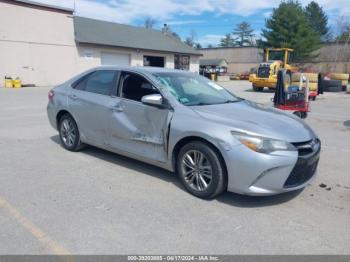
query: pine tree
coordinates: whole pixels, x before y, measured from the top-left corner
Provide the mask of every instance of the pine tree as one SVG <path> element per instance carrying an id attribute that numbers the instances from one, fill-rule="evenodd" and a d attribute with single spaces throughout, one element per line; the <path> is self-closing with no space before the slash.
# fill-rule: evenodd
<path id="1" fill-rule="evenodd" d="M 236 45 L 240 46 L 249 45 L 253 45 L 254 41 L 253 42 L 254 34 L 253 35 L 254 30 L 250 28 L 252 27 L 251 26 L 248 22 L 244 22 L 244 21 L 238 24 L 237 24 L 232 34 L 237 37 L 236 44 Z"/>
<path id="2" fill-rule="evenodd" d="M 220 40 L 220 42 L 219 46 L 222 47 L 231 47 L 235 46 L 235 42 L 231 35 L 232 34 L 227 33 L 229 34 L 224 35 L 226 36 Z"/>
<path id="3" fill-rule="evenodd" d="M 294 49 L 294 58 L 297 60 L 305 59 L 316 55 L 312 52 L 320 48 L 320 35 L 313 30 L 303 9 L 299 2 L 291 0 L 281 2 L 278 8 L 275 8 L 271 18 L 266 20 L 266 29 L 262 29 L 263 40 L 260 41 L 264 47 L 286 47 Z"/>
<path id="4" fill-rule="evenodd" d="M 328 18 L 326 14 L 323 10 L 319 5 L 319 4 L 313 1 L 306 6 L 305 11 L 312 29 L 320 35 L 322 41 L 326 41 L 330 39 L 330 31 L 328 25 Z"/>

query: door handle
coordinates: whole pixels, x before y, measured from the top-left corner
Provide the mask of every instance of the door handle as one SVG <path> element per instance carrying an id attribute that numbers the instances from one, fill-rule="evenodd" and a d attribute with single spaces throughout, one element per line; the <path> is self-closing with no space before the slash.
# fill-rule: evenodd
<path id="1" fill-rule="evenodd" d="M 75 100 L 79 98 L 77 96 L 73 94 L 73 95 L 68 96 L 73 100 Z"/>
<path id="2" fill-rule="evenodd" d="M 124 108 L 123 107 L 119 105 L 116 105 L 111 108 L 113 111 L 119 112 L 122 112 Z"/>

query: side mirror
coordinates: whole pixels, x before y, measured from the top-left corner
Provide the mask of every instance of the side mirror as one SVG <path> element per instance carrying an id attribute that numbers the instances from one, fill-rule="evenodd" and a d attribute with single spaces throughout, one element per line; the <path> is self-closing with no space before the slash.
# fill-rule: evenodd
<path id="1" fill-rule="evenodd" d="M 147 105 L 151 105 L 159 107 L 162 107 L 163 105 L 163 99 L 161 95 L 159 94 L 153 94 L 149 95 L 146 95 L 141 98 L 142 103 Z"/>

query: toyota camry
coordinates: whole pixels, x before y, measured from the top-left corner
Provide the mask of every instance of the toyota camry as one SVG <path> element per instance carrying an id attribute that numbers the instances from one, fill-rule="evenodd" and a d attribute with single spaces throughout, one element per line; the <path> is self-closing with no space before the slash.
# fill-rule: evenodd
<path id="1" fill-rule="evenodd" d="M 313 131 L 303 120 L 273 108 L 239 98 L 216 83 L 194 73 L 170 69 L 141 67 L 137 68 L 99 67 L 87 71 L 52 89 L 48 94 L 49 100 L 47 111 L 50 123 L 58 131 L 61 143 L 64 148 L 71 151 L 77 151 L 87 144 L 155 165 L 177 173 L 185 188 L 192 194 L 201 198 L 213 198 L 226 190 L 247 195 L 271 195 L 304 188 L 316 174 L 321 148 L 320 140 Z"/>

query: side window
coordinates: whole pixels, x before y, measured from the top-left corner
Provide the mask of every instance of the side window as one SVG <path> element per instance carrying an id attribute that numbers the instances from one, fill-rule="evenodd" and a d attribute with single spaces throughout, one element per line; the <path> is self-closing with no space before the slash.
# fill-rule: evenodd
<path id="1" fill-rule="evenodd" d="M 73 84 L 73 88 L 80 90 L 105 95 L 111 95 L 116 86 L 116 78 L 117 74 L 116 71 L 108 70 L 99 70 L 101 71 L 96 71 L 87 75 Z"/>
<path id="2" fill-rule="evenodd" d="M 91 74 L 86 80 L 85 89 L 84 88 L 85 91 L 104 95 L 111 95 L 112 92 L 116 84 L 116 72 L 111 70 L 107 71 L 108 70 L 104 71 L 100 70 L 102 71 L 97 71 Z"/>
<path id="3" fill-rule="evenodd" d="M 121 78 L 121 97 L 141 102 L 142 97 L 146 95 L 155 94 L 159 94 L 159 91 L 155 88 L 154 88 L 152 84 L 143 77 L 137 74 L 133 73 L 123 72 Z"/>
<path id="4" fill-rule="evenodd" d="M 90 77 L 88 76 L 92 74 L 91 73 L 87 75 L 86 75 L 75 81 L 72 85 L 73 88 L 79 90 L 84 90 L 85 88 L 86 81 L 87 77 Z"/>

